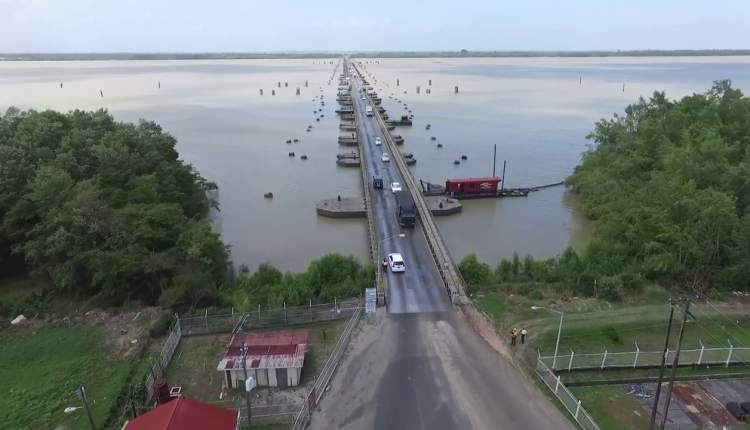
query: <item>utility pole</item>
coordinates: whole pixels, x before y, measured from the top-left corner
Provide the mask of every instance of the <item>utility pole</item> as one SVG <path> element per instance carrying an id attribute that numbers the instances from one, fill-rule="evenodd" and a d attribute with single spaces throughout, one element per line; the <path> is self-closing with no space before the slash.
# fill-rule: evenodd
<path id="1" fill-rule="evenodd" d="M 248 383 L 248 375 L 246 363 L 247 353 L 247 347 L 244 335 L 241 328 L 238 332 L 241 338 L 242 342 L 241 351 L 240 362 L 243 368 L 245 380 L 244 387 L 248 421 L 247 422 L 248 428 L 251 424 L 251 402 L 250 391 L 250 387 Z"/>
<path id="2" fill-rule="evenodd" d="M 87 398 L 84 387 L 80 387 L 75 391 L 84 408 L 87 414 L 91 428 L 91 430 L 96 430 L 95 424 L 93 418 L 90 408 L 88 404 Z"/>
<path id="3" fill-rule="evenodd" d="M 678 337 L 678 341 L 670 374 L 670 378 L 668 386 L 663 415 L 660 427 L 661 430 L 665 429 L 672 392 L 676 375 L 685 327 L 689 317 L 694 320 L 692 316 L 689 312 L 689 308 L 693 301 L 693 298 L 684 298 L 671 301 L 672 306 L 678 306 L 683 315 Z"/>
<path id="4" fill-rule="evenodd" d="M 666 367 L 666 360 L 669 349 L 669 342 L 670 336 L 674 313 L 674 309 L 671 298 L 669 302 L 670 306 L 670 315 L 665 338 L 664 348 L 661 361 L 660 372 L 655 395 L 653 408 L 650 421 L 649 430 L 653 430 L 655 424 L 658 408 L 660 395 Z"/>

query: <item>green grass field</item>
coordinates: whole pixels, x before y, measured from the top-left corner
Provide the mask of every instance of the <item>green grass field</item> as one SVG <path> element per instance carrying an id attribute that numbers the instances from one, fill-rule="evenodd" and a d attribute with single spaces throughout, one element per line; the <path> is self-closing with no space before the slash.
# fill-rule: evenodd
<path id="1" fill-rule="evenodd" d="M 561 316 L 545 310 L 531 310 L 532 304 L 565 311 L 560 342 L 560 355 L 568 355 L 572 349 L 577 354 L 591 354 L 633 351 L 638 347 L 642 352 L 663 350 L 669 317 L 668 294 L 658 289 L 652 289 L 643 296 L 621 304 L 612 304 L 592 299 L 575 299 L 568 301 L 549 299 L 537 301 L 521 296 L 489 295 L 477 299 L 476 303 L 494 323 L 501 334 L 508 334 L 510 329 L 526 327 L 529 332 L 528 344 L 509 348 L 513 356 L 519 358 L 530 373 L 533 369 L 539 352 L 545 356 L 553 355 Z M 730 344 L 736 348 L 750 347 L 750 305 L 736 301 L 731 303 L 694 304 L 691 310 L 698 322 L 686 325 L 683 341 L 683 350 L 718 347 L 728 348 Z M 643 410 L 623 389 L 621 385 L 590 387 L 570 387 L 571 392 L 577 397 L 603 430 L 636 430 L 648 427 L 648 418 Z M 589 381 L 593 380 L 638 378 L 658 376 L 658 370 L 616 371 L 575 373 L 564 377 L 569 380 Z M 706 375 L 732 373 L 750 375 L 750 363 L 725 369 L 721 366 L 697 369 L 678 369 L 677 376 Z M 672 349 L 676 346 L 681 316 L 676 313 L 670 336 Z M 534 380 L 547 397 L 553 398 L 550 392 L 535 375 Z M 560 402 L 554 399 L 555 404 L 562 409 Z"/>
<path id="2" fill-rule="evenodd" d="M 0 397 L 0 427 L 15 430 L 49 430 L 61 428 L 68 430 L 90 430 L 85 412 L 81 410 L 65 415 L 63 411 L 68 406 L 81 406 L 76 394 L 77 387 L 84 386 L 99 430 L 106 429 L 105 424 L 116 422 L 113 418 L 120 413 L 121 401 L 131 382 L 144 376 L 149 364 L 147 359 L 124 358 L 110 355 L 108 349 L 104 348 L 103 333 L 97 327 L 85 326 L 58 328 L 15 330 L 0 332 L 0 383 L 4 388 L 4 395 Z"/>
<path id="3" fill-rule="evenodd" d="M 667 295 L 657 294 L 639 303 L 613 305 L 593 300 L 582 300 L 554 303 L 547 301 L 536 302 L 521 296 L 508 297 L 498 296 L 486 296 L 477 301 L 478 306 L 493 320 L 501 333 L 508 333 L 512 327 L 520 328 L 525 327 L 529 330 L 529 344 L 523 349 L 524 353 L 531 353 L 535 359 L 539 350 L 542 355 L 553 355 L 561 316 L 544 310 L 532 311 L 531 306 L 535 304 L 565 311 L 560 343 L 560 355 L 569 354 L 571 349 L 577 354 L 629 351 L 636 351 L 636 342 L 640 351 L 659 351 L 663 349 L 669 318 L 669 307 L 666 303 Z M 700 349 L 702 343 L 706 348 L 717 347 L 750 347 L 750 306 L 742 303 L 715 303 L 711 304 L 695 303 L 690 310 L 698 322 L 686 325 L 683 343 L 683 349 Z M 676 312 L 671 334 L 671 346 L 675 346 L 680 324 L 680 316 Z"/>

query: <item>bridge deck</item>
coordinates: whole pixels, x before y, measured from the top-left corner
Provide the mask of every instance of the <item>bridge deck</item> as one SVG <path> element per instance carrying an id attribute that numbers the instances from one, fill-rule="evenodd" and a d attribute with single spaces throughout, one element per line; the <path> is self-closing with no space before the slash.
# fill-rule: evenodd
<path id="1" fill-rule="evenodd" d="M 404 231 L 407 237 L 390 239 L 379 246 L 383 255 L 395 251 L 403 253 L 407 267 L 406 274 L 388 274 L 388 307 L 360 324 L 348 352 L 333 377 L 330 391 L 321 400 L 319 410 L 313 414 L 308 430 L 387 430 L 425 429 L 436 430 L 572 430 L 571 424 L 509 361 L 489 346 L 460 312 L 455 312 L 421 226 Z M 375 136 L 385 137 L 373 118 L 360 118 L 360 136 L 366 137 L 363 147 L 368 173 L 377 171 L 388 181 L 405 182 L 393 164 L 380 162 L 383 147 L 373 145 Z M 390 190 L 371 190 L 373 218 L 380 240 L 402 233 L 395 218 L 395 205 Z M 362 100 L 357 99 L 357 111 L 364 111 Z"/>

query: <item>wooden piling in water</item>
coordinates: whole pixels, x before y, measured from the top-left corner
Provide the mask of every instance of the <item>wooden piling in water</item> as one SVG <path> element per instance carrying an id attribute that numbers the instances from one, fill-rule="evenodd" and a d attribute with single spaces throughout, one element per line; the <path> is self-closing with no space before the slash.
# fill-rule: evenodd
<path id="1" fill-rule="evenodd" d="M 416 86 L 416 93 L 419 94 L 420 92 L 420 86 Z"/>
<path id="2" fill-rule="evenodd" d="M 272 96 L 275 96 L 275 90 L 272 90 Z"/>
<path id="3" fill-rule="evenodd" d="M 400 84 L 399 78 L 398 80 L 397 78 L 396 86 L 399 86 Z"/>
<path id="4" fill-rule="evenodd" d="M 259 90 L 260 96 L 263 96 L 263 89 L 261 89 Z"/>
<path id="5" fill-rule="evenodd" d="M 454 88 L 454 93 L 459 93 L 459 88 L 460 87 L 456 86 Z"/>
<path id="6" fill-rule="evenodd" d="M 430 80 L 428 80 L 428 85 L 431 86 L 432 85 L 432 81 Z"/>

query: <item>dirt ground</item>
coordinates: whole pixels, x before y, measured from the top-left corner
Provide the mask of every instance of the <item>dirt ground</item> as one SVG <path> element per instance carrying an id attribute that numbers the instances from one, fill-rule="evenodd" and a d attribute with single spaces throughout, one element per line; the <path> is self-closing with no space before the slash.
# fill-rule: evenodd
<path id="1" fill-rule="evenodd" d="M 666 430 L 691 430 L 719 428 L 730 430 L 745 428 L 726 409 L 725 405 L 729 402 L 750 402 L 750 380 L 722 380 L 714 381 L 677 382 L 674 387 L 669 409 Z M 624 387 L 627 392 L 643 409 L 645 415 L 650 417 L 653 409 L 653 403 L 656 384 L 632 384 Z M 661 422 L 666 396 L 662 395 L 660 399 L 660 405 L 656 420 Z"/>
<path id="2" fill-rule="evenodd" d="M 230 342 L 231 334 L 221 335 L 202 335 L 183 338 L 182 342 L 167 372 L 167 378 L 171 386 L 181 386 L 184 394 L 200 400 L 217 404 L 227 407 L 239 407 L 243 400 L 239 390 L 230 390 L 222 395 L 222 374 L 215 369 L 223 355 L 225 346 Z M 294 328 L 308 333 L 308 349 L 302 374 L 302 380 L 299 387 L 285 389 L 271 388 L 256 388 L 253 393 L 253 408 L 274 405 L 299 404 L 303 403 L 316 378 L 325 364 L 345 325 L 346 320 L 314 326 Z"/>
<path id="3" fill-rule="evenodd" d="M 27 331 L 31 333 L 42 328 L 62 328 L 83 325 L 89 325 L 97 327 L 101 330 L 105 344 L 111 350 L 113 354 L 122 357 L 134 357 L 143 352 L 158 352 L 161 348 L 158 341 L 150 338 L 150 329 L 161 317 L 162 311 L 157 308 L 149 307 L 137 311 L 127 312 L 96 310 L 91 310 L 86 312 L 74 311 L 68 314 L 53 313 L 42 317 L 38 316 L 24 316 L 29 318 L 17 325 L 13 326 L 8 325 L 3 329 Z"/>

